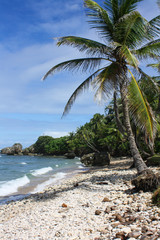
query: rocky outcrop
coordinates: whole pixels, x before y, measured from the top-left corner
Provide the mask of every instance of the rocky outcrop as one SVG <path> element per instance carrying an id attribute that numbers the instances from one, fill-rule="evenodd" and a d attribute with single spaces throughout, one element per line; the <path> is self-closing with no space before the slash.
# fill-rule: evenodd
<path id="1" fill-rule="evenodd" d="M 1 152 L 2 154 L 13 155 L 17 154 L 18 155 L 22 155 L 22 145 L 20 143 L 16 143 L 11 147 L 7 147 L 2 149 Z"/>
<path id="2" fill-rule="evenodd" d="M 74 152 L 68 152 L 70 153 L 65 153 L 64 156 L 69 159 L 74 159 L 76 156 Z"/>
<path id="3" fill-rule="evenodd" d="M 31 155 L 35 154 L 35 150 L 34 145 L 31 145 L 31 146 L 22 150 L 23 155 Z"/>
<path id="4" fill-rule="evenodd" d="M 34 145 L 31 145 L 30 147 L 23 149 L 22 150 L 22 145 L 19 143 L 15 143 L 12 147 L 8 147 L 4 148 L 1 150 L 1 154 L 12 155 L 36 155 L 34 147 Z"/>
<path id="5" fill-rule="evenodd" d="M 102 166 L 109 165 L 110 163 L 111 158 L 109 153 L 105 152 L 107 153 L 93 153 L 87 154 L 82 156 L 81 161 L 85 166 Z"/>

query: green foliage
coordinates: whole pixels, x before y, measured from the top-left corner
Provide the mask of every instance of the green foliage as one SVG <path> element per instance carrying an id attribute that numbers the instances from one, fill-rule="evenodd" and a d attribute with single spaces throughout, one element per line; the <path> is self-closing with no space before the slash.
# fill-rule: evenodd
<path id="1" fill-rule="evenodd" d="M 144 78 L 140 79 L 139 83 L 140 87 L 143 92 L 143 94 L 145 94 L 147 100 L 154 111 L 157 110 L 158 106 L 158 98 L 159 94 L 158 83 L 157 85 L 156 80 L 153 76 L 152 78 L 150 77 L 149 79 L 145 77 L 142 77 Z"/>
<path id="2" fill-rule="evenodd" d="M 112 101 L 109 106 L 106 107 L 105 111 L 105 115 L 98 114 L 98 113 L 93 116 L 91 120 L 82 126 L 77 128 L 76 132 L 72 132 L 67 136 L 59 138 L 55 138 L 48 136 L 40 136 L 34 145 L 36 153 L 47 155 L 62 155 L 68 152 L 74 152 L 77 156 L 81 156 L 88 153 L 95 152 L 109 152 L 112 157 L 118 156 L 130 156 L 129 143 L 125 135 L 123 136 L 117 128 L 116 122 L 114 114 L 114 108 Z M 141 153 L 145 152 L 151 154 L 147 144 L 145 143 L 143 134 L 139 130 L 139 129 L 135 127 L 134 123 L 132 123 L 135 136 Z M 155 153 L 159 153 L 160 145 L 160 128 L 157 135 L 155 142 Z M 122 121 L 123 115 L 120 108 L 120 117 Z M 118 99 L 120 107 L 121 105 L 121 103 Z"/>
<path id="3" fill-rule="evenodd" d="M 36 153 L 47 155 L 62 155 L 68 152 L 74 152 L 78 156 L 92 152 L 109 152 L 113 156 L 121 156 L 130 155 L 128 142 L 117 129 L 116 126 L 115 119 L 110 117 L 111 109 L 108 114 L 104 115 L 99 114 L 95 114 L 89 122 L 78 128 L 76 132 L 69 133 L 69 136 L 59 138 L 55 138 L 48 136 L 40 136 L 34 145 Z"/>
<path id="4" fill-rule="evenodd" d="M 128 88 L 129 92 L 129 95 L 128 93 L 129 99 L 129 106 L 130 114 L 134 120 L 135 125 L 139 127 L 141 130 L 145 129 L 146 140 L 147 138 L 149 138 L 149 144 L 151 143 L 153 144 L 156 132 L 157 126 L 155 119 L 153 116 L 152 111 L 147 100 L 148 99 L 145 99 L 141 90 L 137 82 L 132 74 L 131 73 L 132 79 Z M 136 95 L 136 99 L 135 97 Z M 143 115 L 142 113 L 143 111 Z"/>
<path id="5" fill-rule="evenodd" d="M 34 145 L 35 149 L 35 152 L 40 154 L 49 155 L 55 155 L 53 154 L 60 155 L 66 153 L 68 149 L 67 142 L 68 137 L 54 138 L 53 138 L 50 136 L 40 136 Z"/>
<path id="6" fill-rule="evenodd" d="M 158 135 L 155 140 L 155 144 L 154 149 L 155 149 L 155 153 L 160 153 L 160 137 Z"/>

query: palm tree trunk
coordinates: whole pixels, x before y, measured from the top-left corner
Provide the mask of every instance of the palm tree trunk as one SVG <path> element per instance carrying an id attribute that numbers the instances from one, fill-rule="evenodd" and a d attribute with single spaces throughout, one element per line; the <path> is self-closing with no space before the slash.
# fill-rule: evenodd
<path id="1" fill-rule="evenodd" d="M 142 158 L 137 147 L 134 136 L 132 131 L 129 114 L 128 107 L 127 90 L 127 86 L 126 81 L 123 81 L 120 86 L 120 90 L 122 102 L 124 118 L 125 125 L 128 138 L 130 147 L 130 149 L 134 162 L 136 168 L 139 175 L 140 174 L 145 172 L 149 172 L 147 167 Z"/>
<path id="2" fill-rule="evenodd" d="M 114 94 L 114 109 L 116 122 L 118 129 L 121 133 L 124 137 L 125 131 L 125 129 L 119 117 L 119 114 L 117 100 L 117 92 L 115 89 Z"/>

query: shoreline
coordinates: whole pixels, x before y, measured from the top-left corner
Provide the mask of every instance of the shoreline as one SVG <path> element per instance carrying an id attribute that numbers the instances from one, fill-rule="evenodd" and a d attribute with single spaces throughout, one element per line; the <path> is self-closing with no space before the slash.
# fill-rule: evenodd
<path id="1" fill-rule="evenodd" d="M 4 240 L 13 239 L 19 239 L 24 240 L 28 239 L 45 240 L 49 239 L 60 240 L 76 240 L 80 239 L 84 240 L 105 239 L 111 240 L 117 238 L 120 233 L 133 239 L 141 239 L 142 236 L 147 236 L 147 239 L 159 239 L 155 236 L 160 236 L 160 209 L 151 204 L 151 193 L 146 193 L 142 192 L 138 193 L 133 192 L 133 187 L 129 181 L 136 175 L 136 169 L 128 169 L 132 161 L 131 159 L 113 159 L 110 166 L 91 169 L 82 173 L 74 175 L 72 178 L 66 179 L 59 184 L 50 186 L 43 191 L 29 196 L 22 200 L 14 202 L 11 202 L 7 205 L 0 205 L 0 238 Z"/>
<path id="2" fill-rule="evenodd" d="M 19 169 L 20 174 L 15 177 L 11 175 L 10 179 L 4 180 L 2 179 L 3 173 L 1 177 L 2 181 L 0 187 L 1 192 L 0 193 L 0 205 L 6 203 L 4 202 L 15 200 L 20 198 L 24 198 L 26 195 L 42 191 L 49 185 L 57 184 L 57 182 L 64 178 L 67 178 L 77 173 L 77 171 L 84 171 L 87 167 L 82 167 L 78 157 L 71 161 L 64 158 L 60 158 L 60 161 L 53 157 L 51 158 L 44 158 L 44 162 L 47 159 L 48 162 L 45 167 L 45 164 L 41 164 L 41 158 L 39 158 L 35 159 L 35 165 L 36 166 L 32 167 L 32 162 L 30 157 L 25 159 L 21 157 L 15 160 L 11 158 L 11 160 L 15 161 L 15 167 L 17 165 Z M 8 156 L 4 155 L 2 164 L 9 159 Z M 40 160 L 40 165 L 36 165 L 36 161 Z M 11 168 L 9 174 L 15 171 Z"/>
<path id="3" fill-rule="evenodd" d="M 87 170 L 86 168 L 88 167 L 82 167 L 84 168 L 77 169 L 73 168 L 72 171 L 66 170 L 68 171 L 64 171 L 56 172 L 51 178 L 51 176 L 45 179 L 45 180 L 41 178 L 34 180 L 37 182 L 33 184 L 30 183 L 21 187 L 18 188 L 17 192 L 13 193 L 14 194 L 7 195 L 3 197 L 0 197 L 0 206 L 5 204 L 9 204 L 10 202 L 14 202 L 22 200 L 31 196 L 35 194 L 39 194 L 41 192 L 45 192 L 48 188 L 52 186 L 61 185 L 61 183 L 66 182 L 68 178 L 69 179 L 74 178 L 75 175 L 80 174 L 86 171 L 89 171 L 89 167 Z M 55 175 L 59 174 L 58 175 L 58 176 Z"/>

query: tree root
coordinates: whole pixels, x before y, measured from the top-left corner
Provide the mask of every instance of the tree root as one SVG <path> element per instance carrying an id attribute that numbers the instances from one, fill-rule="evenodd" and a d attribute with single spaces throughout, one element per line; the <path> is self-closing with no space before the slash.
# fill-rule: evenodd
<path id="1" fill-rule="evenodd" d="M 143 190 L 145 192 L 151 191 L 152 192 L 157 189 L 160 185 L 160 174 L 158 173 L 153 173 L 150 169 L 146 169 L 148 170 L 145 170 L 137 177 L 130 182 L 136 187 L 134 188 L 138 191 Z"/>

